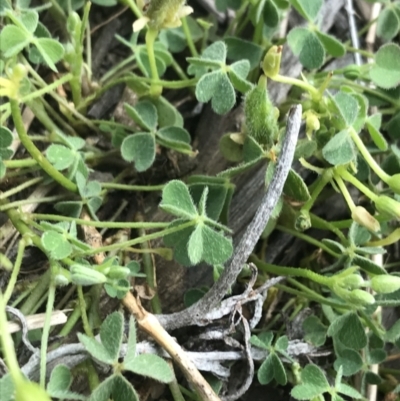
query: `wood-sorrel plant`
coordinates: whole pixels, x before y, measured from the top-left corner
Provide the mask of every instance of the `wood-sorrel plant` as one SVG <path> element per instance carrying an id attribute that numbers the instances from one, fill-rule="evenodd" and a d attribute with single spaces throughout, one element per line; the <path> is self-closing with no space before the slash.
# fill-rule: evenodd
<path id="1" fill-rule="evenodd" d="M 243 281 L 249 281 L 246 295 L 260 302 L 256 324 L 240 315 L 242 300 L 219 309 L 206 303 L 208 288 L 190 289 L 185 296 L 186 307 L 203 298 L 200 316 L 186 312 L 158 316 L 165 328 L 208 324 L 216 317 L 239 313 L 243 326 L 243 346 L 249 366 L 244 392 L 251 384 L 255 360 L 259 384 L 289 385 L 294 400 L 371 399 L 371 386 L 377 386 L 388 399 L 400 391 L 400 370 L 386 367 L 385 362 L 398 359 L 400 344 L 400 319 L 389 325 L 382 320 L 382 307 L 400 307 L 400 277 L 396 260 L 384 265 L 378 255 L 390 255 L 400 238 L 400 228 L 395 228 L 400 216 L 400 46 L 400 1 L 381 1 L 383 9 L 375 22 L 382 45 L 366 52 L 325 31 L 322 0 L 217 0 L 213 15 L 200 14 L 198 1 L 166 0 L 140 0 L 52 1 L 38 6 L 28 0 L 4 1 L 0 4 L 0 94 L 5 100 L 0 106 L 0 212 L 9 219 L 0 228 L 0 264 L 4 273 L 0 294 L 0 333 L 2 357 L 8 372 L 0 380 L 1 401 L 39 399 L 137 400 L 137 382 L 128 371 L 167 383 L 173 400 L 199 399 L 160 357 L 149 352 L 167 355 L 143 343 L 144 354 L 139 354 L 134 321 L 131 317 L 127 342 L 124 336 L 124 318 L 116 311 L 103 320 L 98 310 L 103 297 L 121 299 L 125 307 L 135 278 L 144 278 L 150 290 L 152 312 L 161 314 L 153 254 L 194 269 L 201 263 L 212 265 L 217 286 L 208 293 L 232 286 L 223 281 L 236 256 L 228 214 L 236 188 L 233 180 L 252 169 L 265 169 L 265 185 L 272 187 L 285 157 L 286 122 L 290 129 L 294 112 L 285 120 L 289 108 L 300 103 L 305 134 L 296 144 L 295 159 L 314 176 L 305 180 L 299 169 L 286 164 L 288 175 L 262 238 L 261 252 L 255 247 L 258 236 L 248 241 L 247 250 L 259 276 L 246 264 L 231 291 L 235 296 Z M 169 180 L 158 168 L 170 158 L 177 167 L 182 160 L 197 156 L 193 130 L 179 105 L 188 98 L 193 106 L 209 102 L 214 113 L 223 115 L 240 106 L 243 116 L 236 132 L 215 132 L 220 138 L 220 154 L 230 162 L 217 175 L 194 174 Z M 130 35 L 115 35 L 125 57 L 114 57 L 112 65 L 94 72 L 92 39 L 96 37 L 94 23 L 120 4 L 135 15 Z M 6 309 L 11 306 L 20 310 L 22 318 L 42 309 L 46 314 L 39 334 L 40 348 L 27 365 L 19 366 L 17 347 L 22 337 L 9 335 Z M 291 323 L 310 308 L 316 313 L 300 320 L 303 342 L 333 351 L 325 361 L 312 357 L 306 362 L 293 352 L 289 324 L 279 327 L 279 312 L 256 328 L 262 310 L 278 302 Z M 275 229 L 302 240 L 309 254 L 294 267 L 266 263 L 267 239 Z M 225 359 L 209 368 L 209 383 L 175 359 L 196 391 L 204 384 L 210 399 L 216 400 L 226 377 Z M 115 191 L 155 204 L 171 218 L 157 222 L 134 214 L 120 218 L 128 202 L 116 203 Z M 115 121 L 108 113 L 95 114 L 92 110 L 122 84 L 136 95 L 133 103 L 124 102 L 122 109 L 128 118 Z M 49 372 L 51 320 L 53 309 L 73 308 L 65 325 L 56 333 L 65 359 Z M 38 260 L 43 270 L 25 283 L 20 274 L 31 246 L 39 249 L 44 256 Z M 320 205 L 330 210 L 332 193 L 341 194 L 348 212 L 334 220 L 325 220 L 317 210 Z M 300 78 L 287 75 L 282 55 L 289 47 L 304 68 Z M 283 105 L 276 104 L 268 88 L 277 83 L 293 87 Z M 67 353 L 61 342 L 81 320 L 84 333 Z M 280 35 L 281 22 L 294 10 L 305 22 Z M 335 60 L 353 52 L 366 58 L 364 63 L 335 68 Z M 286 277 L 268 295 L 255 289 L 272 275 Z M 81 394 L 71 390 L 72 379 L 83 372 L 89 388 Z M 98 369 L 89 356 L 107 366 L 107 378 L 100 382 Z M 225 329 L 200 336 L 221 339 L 229 334 Z M 169 337 L 142 326 L 160 343 Z M 228 12 L 229 18 L 223 25 L 216 21 Z M 104 180 L 100 172 L 110 172 L 112 180 Z M 110 202 L 118 210 L 112 215 L 107 207 Z M 369 25 L 354 34 L 363 37 Z M 71 357 L 79 352 L 85 355 L 80 360 Z M 50 14 L 58 29 L 49 23 Z M 114 234 L 101 237 L 109 229 Z"/>

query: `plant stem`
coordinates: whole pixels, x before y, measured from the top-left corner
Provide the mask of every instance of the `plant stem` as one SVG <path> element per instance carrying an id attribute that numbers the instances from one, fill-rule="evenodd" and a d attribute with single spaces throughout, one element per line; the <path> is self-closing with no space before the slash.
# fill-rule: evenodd
<path id="1" fill-rule="evenodd" d="M 339 167 L 337 171 L 340 176 L 344 179 L 349 182 L 353 185 L 372 200 L 373 201 L 374 201 L 379 197 L 367 187 L 363 184 L 355 177 L 351 174 L 343 167 Z M 337 176 L 335 173 L 335 179 L 337 180 Z"/>
<path id="2" fill-rule="evenodd" d="M 357 147 L 360 152 L 371 168 L 377 175 L 382 181 L 387 182 L 387 181 L 390 177 L 388 174 L 383 171 L 379 165 L 371 155 L 365 146 L 363 142 L 353 127 L 349 128 L 349 133 Z"/>
<path id="3" fill-rule="evenodd" d="M 193 39 L 188 25 L 187 18 L 185 17 L 181 19 L 182 24 L 182 28 L 187 42 L 188 46 L 193 57 L 198 57 L 198 55 L 199 55 L 193 41 Z"/>
<path id="4" fill-rule="evenodd" d="M 313 100 L 319 102 L 322 96 L 322 94 L 314 87 L 307 82 L 294 78 L 280 75 L 281 74 L 277 74 L 270 78 L 274 81 L 283 83 L 296 86 L 301 88 L 310 93 L 311 96 Z"/>
<path id="5" fill-rule="evenodd" d="M 15 99 L 10 99 L 11 110 L 14 123 L 19 137 L 22 143 L 33 159 L 35 159 L 42 169 L 61 185 L 68 190 L 72 192 L 77 192 L 77 186 L 71 181 L 53 167 L 49 161 L 45 158 L 39 150 L 34 144 L 29 137 L 25 129 L 22 118 L 18 103 Z"/>
<path id="6" fill-rule="evenodd" d="M 17 255 L 13 268 L 11 275 L 9 279 L 8 283 L 3 299 L 4 303 L 7 304 L 13 292 L 21 266 L 25 248 L 26 246 L 26 242 L 23 238 L 19 241 Z"/>
<path id="7" fill-rule="evenodd" d="M 40 362 L 40 383 L 41 387 L 45 388 L 46 374 L 46 368 L 48 340 L 50 331 L 51 317 L 55 298 L 56 286 L 50 277 L 50 284 L 47 301 L 46 312 L 42 333 L 41 344 L 40 357 L 41 355 Z M 51 273 L 53 266 L 49 270 Z"/>
<path id="8" fill-rule="evenodd" d="M 90 337 L 94 337 L 93 333 L 90 326 L 87 316 L 86 309 L 87 306 L 85 300 L 82 287 L 81 285 L 77 285 L 77 290 L 79 302 L 81 318 L 82 320 L 84 330 L 86 334 Z"/>
<path id="9" fill-rule="evenodd" d="M 109 183 L 103 182 L 105 183 L 101 183 L 102 188 L 109 189 L 114 189 L 130 191 L 162 191 L 165 186 L 165 184 L 155 185 L 150 186 L 152 185 L 147 186 L 143 185 L 130 185 L 115 183 L 111 182 Z"/>
<path id="10" fill-rule="evenodd" d="M 13 195 L 25 189 L 42 181 L 43 181 L 43 177 L 37 177 L 32 179 L 31 179 L 13 188 L 8 191 L 0 193 L 0 199 L 4 199 L 8 198 Z"/>
<path id="11" fill-rule="evenodd" d="M 77 219 L 77 218 L 58 215 L 44 214 L 37 214 L 33 213 L 29 215 L 28 214 L 27 219 L 55 221 L 75 222 L 77 224 L 96 227 L 105 228 L 144 228 L 148 229 L 163 228 L 167 227 L 171 224 L 167 222 L 160 222 L 156 223 L 148 222 L 144 222 L 140 223 L 136 222 L 127 222 L 129 223 L 121 222 L 103 222 L 91 220 Z"/>
<path id="12" fill-rule="evenodd" d="M 340 175 L 335 173 L 334 178 L 351 212 L 356 208 L 356 206 L 349 192 Z"/>
<path id="13" fill-rule="evenodd" d="M 31 292 L 31 293 L 20 309 L 21 313 L 25 315 L 29 315 L 43 296 L 51 284 L 50 281 L 51 275 L 51 271 L 49 268 L 41 277 L 41 278 L 37 283 L 35 287 Z"/>
<path id="14" fill-rule="evenodd" d="M 36 203 L 35 204 L 50 202 L 54 202 L 59 200 L 63 200 L 65 197 L 65 195 L 54 195 L 56 196 L 52 196 L 35 199 L 29 199 L 18 201 L 12 202 L 4 206 L 0 206 L 0 211 L 4 212 L 5 211 L 12 208 L 16 208 L 24 205 Z"/>
<path id="15" fill-rule="evenodd" d="M 149 59 L 151 74 L 153 82 L 151 84 L 150 90 L 150 94 L 155 97 L 159 97 L 162 91 L 162 87 L 161 87 L 154 83 L 154 81 L 158 81 L 159 77 L 157 67 L 154 50 L 154 42 L 158 35 L 158 31 L 156 29 L 148 28 L 145 38 L 147 51 Z"/>
<path id="16" fill-rule="evenodd" d="M 320 193 L 330 180 L 332 177 L 332 172 L 330 169 L 326 169 L 323 174 L 318 177 L 316 182 L 313 186 L 313 188 L 310 199 L 302 206 L 301 210 L 304 211 L 310 211 Z"/>

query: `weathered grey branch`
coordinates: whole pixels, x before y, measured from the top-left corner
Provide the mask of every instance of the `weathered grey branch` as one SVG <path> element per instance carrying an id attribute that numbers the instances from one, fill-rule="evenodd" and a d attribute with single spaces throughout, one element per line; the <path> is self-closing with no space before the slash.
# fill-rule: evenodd
<path id="1" fill-rule="evenodd" d="M 168 315 L 159 315 L 157 316 L 161 324 L 168 330 L 196 324 L 202 320 L 204 316 L 218 305 L 234 283 L 261 235 L 282 193 L 283 187 L 292 164 L 296 144 L 300 128 L 302 109 L 301 104 L 291 108 L 289 113 L 286 132 L 280 156 L 271 182 L 253 219 L 247 228 L 239 244 L 236 248 L 233 256 L 229 264 L 224 270 L 218 280 L 204 297 L 198 302 L 192 306 L 182 311 Z"/>

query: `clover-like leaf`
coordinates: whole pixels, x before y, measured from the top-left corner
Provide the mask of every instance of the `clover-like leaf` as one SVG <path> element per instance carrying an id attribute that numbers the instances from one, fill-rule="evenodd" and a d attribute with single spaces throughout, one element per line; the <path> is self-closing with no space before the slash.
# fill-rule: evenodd
<path id="1" fill-rule="evenodd" d="M 394 7 L 388 7 L 384 8 L 379 14 L 377 25 L 377 35 L 386 41 L 389 41 L 397 35 L 399 31 L 400 27 L 400 18 L 399 14 Z"/>
<path id="2" fill-rule="evenodd" d="M 194 265 L 198 264 L 201 260 L 203 255 L 204 246 L 203 241 L 203 225 L 198 224 L 192 233 L 189 239 L 188 246 L 188 255 L 191 262 Z"/>
<path id="3" fill-rule="evenodd" d="M 151 131 L 154 131 L 157 125 L 158 117 L 157 109 L 155 105 L 148 100 L 144 100 L 139 102 L 133 107 L 125 102 L 124 107 L 126 111 L 130 118 L 131 118 L 143 129 Z"/>
<path id="4" fill-rule="evenodd" d="M 48 159 L 53 165 L 57 170 L 63 170 L 71 166 L 74 161 L 75 155 L 74 157 L 74 152 L 70 149 L 63 145 L 53 144 L 48 147 L 46 151 L 46 155 Z"/>
<path id="5" fill-rule="evenodd" d="M 121 346 L 123 331 L 123 324 L 124 320 L 122 314 L 119 312 L 113 312 L 112 314 L 108 315 L 102 324 L 100 328 L 100 334 L 101 342 L 107 352 L 114 361 L 118 359 L 120 347 Z"/>
<path id="6" fill-rule="evenodd" d="M 315 31 L 316 34 L 318 38 L 321 42 L 325 49 L 326 53 L 327 53 L 334 57 L 341 57 L 346 53 L 346 49 L 344 45 L 332 35 L 326 34 L 319 31 Z"/>
<path id="7" fill-rule="evenodd" d="M 348 385 L 344 383 L 340 383 L 336 388 L 337 391 L 349 397 L 354 400 L 355 399 L 363 399 L 363 396 L 356 390 Z"/>
<path id="8" fill-rule="evenodd" d="M 326 340 L 327 328 L 320 320 L 317 316 L 308 316 L 303 322 L 302 327 L 305 333 L 304 338 L 305 340 L 310 342 L 314 345 L 318 347 L 323 345 Z"/>
<path id="9" fill-rule="evenodd" d="M 229 70 L 229 76 L 234 87 L 240 92 L 245 93 L 252 88 L 252 84 L 246 80 L 246 78 L 250 70 L 250 64 L 248 60 L 240 60 L 230 65 Z"/>
<path id="10" fill-rule="evenodd" d="M 160 129 L 156 132 L 157 141 L 161 144 L 172 149 L 185 153 L 192 153 L 192 149 L 190 145 L 191 138 L 189 133 L 183 128 L 174 126 L 165 127 Z"/>
<path id="11" fill-rule="evenodd" d="M 393 88 L 399 85 L 400 81 L 400 47 L 394 43 L 390 43 L 380 47 L 375 56 L 375 65 L 371 68 L 370 72 L 370 76 L 373 82 L 378 86 L 382 88 L 387 89 Z"/>
<path id="12" fill-rule="evenodd" d="M 266 332 L 261 332 L 258 336 L 252 335 L 250 339 L 251 344 L 263 349 L 269 350 L 273 339 L 273 333 L 270 331 Z"/>
<path id="13" fill-rule="evenodd" d="M 203 258 L 205 262 L 212 265 L 221 264 L 225 263 L 230 257 L 233 251 L 232 240 L 227 238 L 223 234 L 212 229 L 206 225 L 202 226 L 203 246 Z"/>
<path id="14" fill-rule="evenodd" d="M 228 49 L 227 54 L 227 59 L 234 61 L 239 61 L 245 59 L 249 61 L 251 70 L 259 66 L 264 50 L 262 47 L 250 41 L 245 40 L 241 38 L 235 37 L 226 37 L 224 40 L 226 44 Z"/>
<path id="15" fill-rule="evenodd" d="M 323 4 L 323 0 L 315 0 L 311 1 L 307 0 L 290 0 L 290 2 L 293 6 L 304 18 L 310 22 L 314 22 L 317 17 L 320 10 Z"/>
<path id="16" fill-rule="evenodd" d="M 274 2 L 270 0 L 269 0 L 264 3 L 263 14 L 264 24 L 271 28 L 275 28 L 278 26 L 279 22 L 279 12 Z"/>
<path id="17" fill-rule="evenodd" d="M 347 130 L 343 130 L 332 137 L 322 150 L 322 154 L 327 161 L 334 166 L 346 164 L 356 159 L 356 153 L 355 149 L 354 144 Z"/>
<path id="18" fill-rule="evenodd" d="M 336 95 L 332 97 L 332 110 L 335 120 L 334 121 L 339 129 L 343 129 L 351 126 L 355 121 L 358 115 L 359 107 L 357 100 L 351 95 L 340 90 Z"/>
<path id="19" fill-rule="evenodd" d="M 47 251 L 52 259 L 60 260 L 67 257 L 71 254 L 72 250 L 72 246 L 65 237 L 61 234 L 52 230 L 44 232 L 41 238 L 41 242 L 46 251 Z"/>
<path id="20" fill-rule="evenodd" d="M 290 169 L 287 179 L 285 183 L 283 191 L 285 195 L 297 201 L 301 202 L 305 202 L 310 199 L 310 195 L 307 186 L 301 176 L 292 169 Z"/>
<path id="21" fill-rule="evenodd" d="M 109 355 L 109 354 L 103 345 L 93 338 L 81 333 L 78 333 L 78 338 L 79 340 L 90 354 L 95 358 L 107 364 L 112 365 L 115 361 L 113 357 Z"/>
<path id="22" fill-rule="evenodd" d="M 137 171 L 142 172 L 148 169 L 153 164 L 155 157 L 155 140 L 153 135 L 149 133 L 144 132 L 140 132 L 126 137 L 122 143 L 121 148 L 121 154 L 125 161 L 132 161 L 135 163 L 135 167 Z"/>
<path id="23" fill-rule="evenodd" d="M 72 382 L 72 378 L 70 370 L 67 366 L 63 365 L 57 365 L 53 370 L 51 374 L 49 382 L 46 389 L 48 393 L 52 398 L 56 398 L 68 400 L 86 400 L 86 397 L 81 395 L 74 392 L 69 391 L 69 388 Z"/>
<path id="24" fill-rule="evenodd" d="M 197 212 L 196 208 L 194 204 L 188 188 L 182 181 L 176 180 L 172 180 L 164 187 L 162 195 L 162 201 L 160 205 L 160 208 L 176 216 L 191 219 L 197 217 Z"/>
<path id="25" fill-rule="evenodd" d="M 317 365 L 309 364 L 302 370 L 301 375 L 302 383 L 294 387 L 291 392 L 292 397 L 298 400 L 310 400 L 327 391 L 329 391 L 330 387 L 328 382 L 323 372 Z"/>
<path id="26" fill-rule="evenodd" d="M 53 71 L 57 72 L 57 69 L 55 65 L 58 61 L 60 61 L 64 54 L 64 48 L 61 43 L 51 38 L 38 38 L 33 42 L 46 63 Z"/>
<path id="27" fill-rule="evenodd" d="M 5 149 L 12 145 L 13 139 L 13 135 L 11 131 L 6 127 L 1 126 L 0 129 L 0 149 Z"/>
<path id="28" fill-rule="evenodd" d="M 0 34 L 0 50 L 3 54 L 4 57 L 9 58 L 17 54 L 23 50 L 28 44 L 30 39 L 26 32 L 22 29 L 14 25 L 6 25 L 2 30 Z"/>
<path id="29" fill-rule="evenodd" d="M 37 11 L 33 10 L 24 10 L 24 11 L 18 18 L 29 32 L 31 33 L 35 32 L 36 29 L 38 24 L 39 16 Z"/>
<path id="30" fill-rule="evenodd" d="M 271 354 L 265 359 L 265 360 L 260 367 L 257 374 L 257 377 L 260 383 L 260 384 L 265 385 L 269 383 L 273 380 L 274 376 L 274 369 L 275 367 L 273 361 L 274 363 L 273 355 L 276 357 L 275 354 Z"/>
<path id="31" fill-rule="evenodd" d="M 124 362 L 124 369 L 135 373 L 140 375 L 149 377 L 156 380 L 164 383 L 168 383 L 172 381 L 174 377 L 174 375 L 169 365 L 160 357 L 156 355 L 150 354 L 142 354 L 137 356 L 137 357 L 126 362 Z"/>
<path id="32" fill-rule="evenodd" d="M 290 31 L 287 37 L 288 43 L 294 54 L 298 56 L 300 61 L 304 67 L 311 70 L 319 68 L 323 63 L 325 56 L 325 50 L 321 42 L 316 34 L 306 28 L 296 27 Z"/>
<path id="33" fill-rule="evenodd" d="M 136 392 L 132 385 L 126 378 L 121 375 L 115 375 L 113 382 L 112 397 L 113 401 L 139 401 L 139 397 Z M 107 401 L 108 397 L 107 399 L 104 401 Z"/>
<path id="34" fill-rule="evenodd" d="M 359 353 L 352 349 L 346 349 L 341 351 L 338 357 L 334 363 L 334 368 L 338 371 L 340 367 L 342 367 L 344 376 L 350 376 L 359 372 L 363 365 L 363 361 Z"/>

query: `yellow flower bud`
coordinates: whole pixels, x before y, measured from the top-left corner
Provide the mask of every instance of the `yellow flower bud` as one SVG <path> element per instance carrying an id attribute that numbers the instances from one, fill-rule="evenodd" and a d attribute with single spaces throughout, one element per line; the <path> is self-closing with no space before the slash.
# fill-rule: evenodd
<path id="1" fill-rule="evenodd" d="M 266 54 L 262 63 L 262 68 L 266 76 L 272 78 L 277 75 L 279 75 L 282 52 L 282 46 L 272 46 L 268 51 Z"/>

